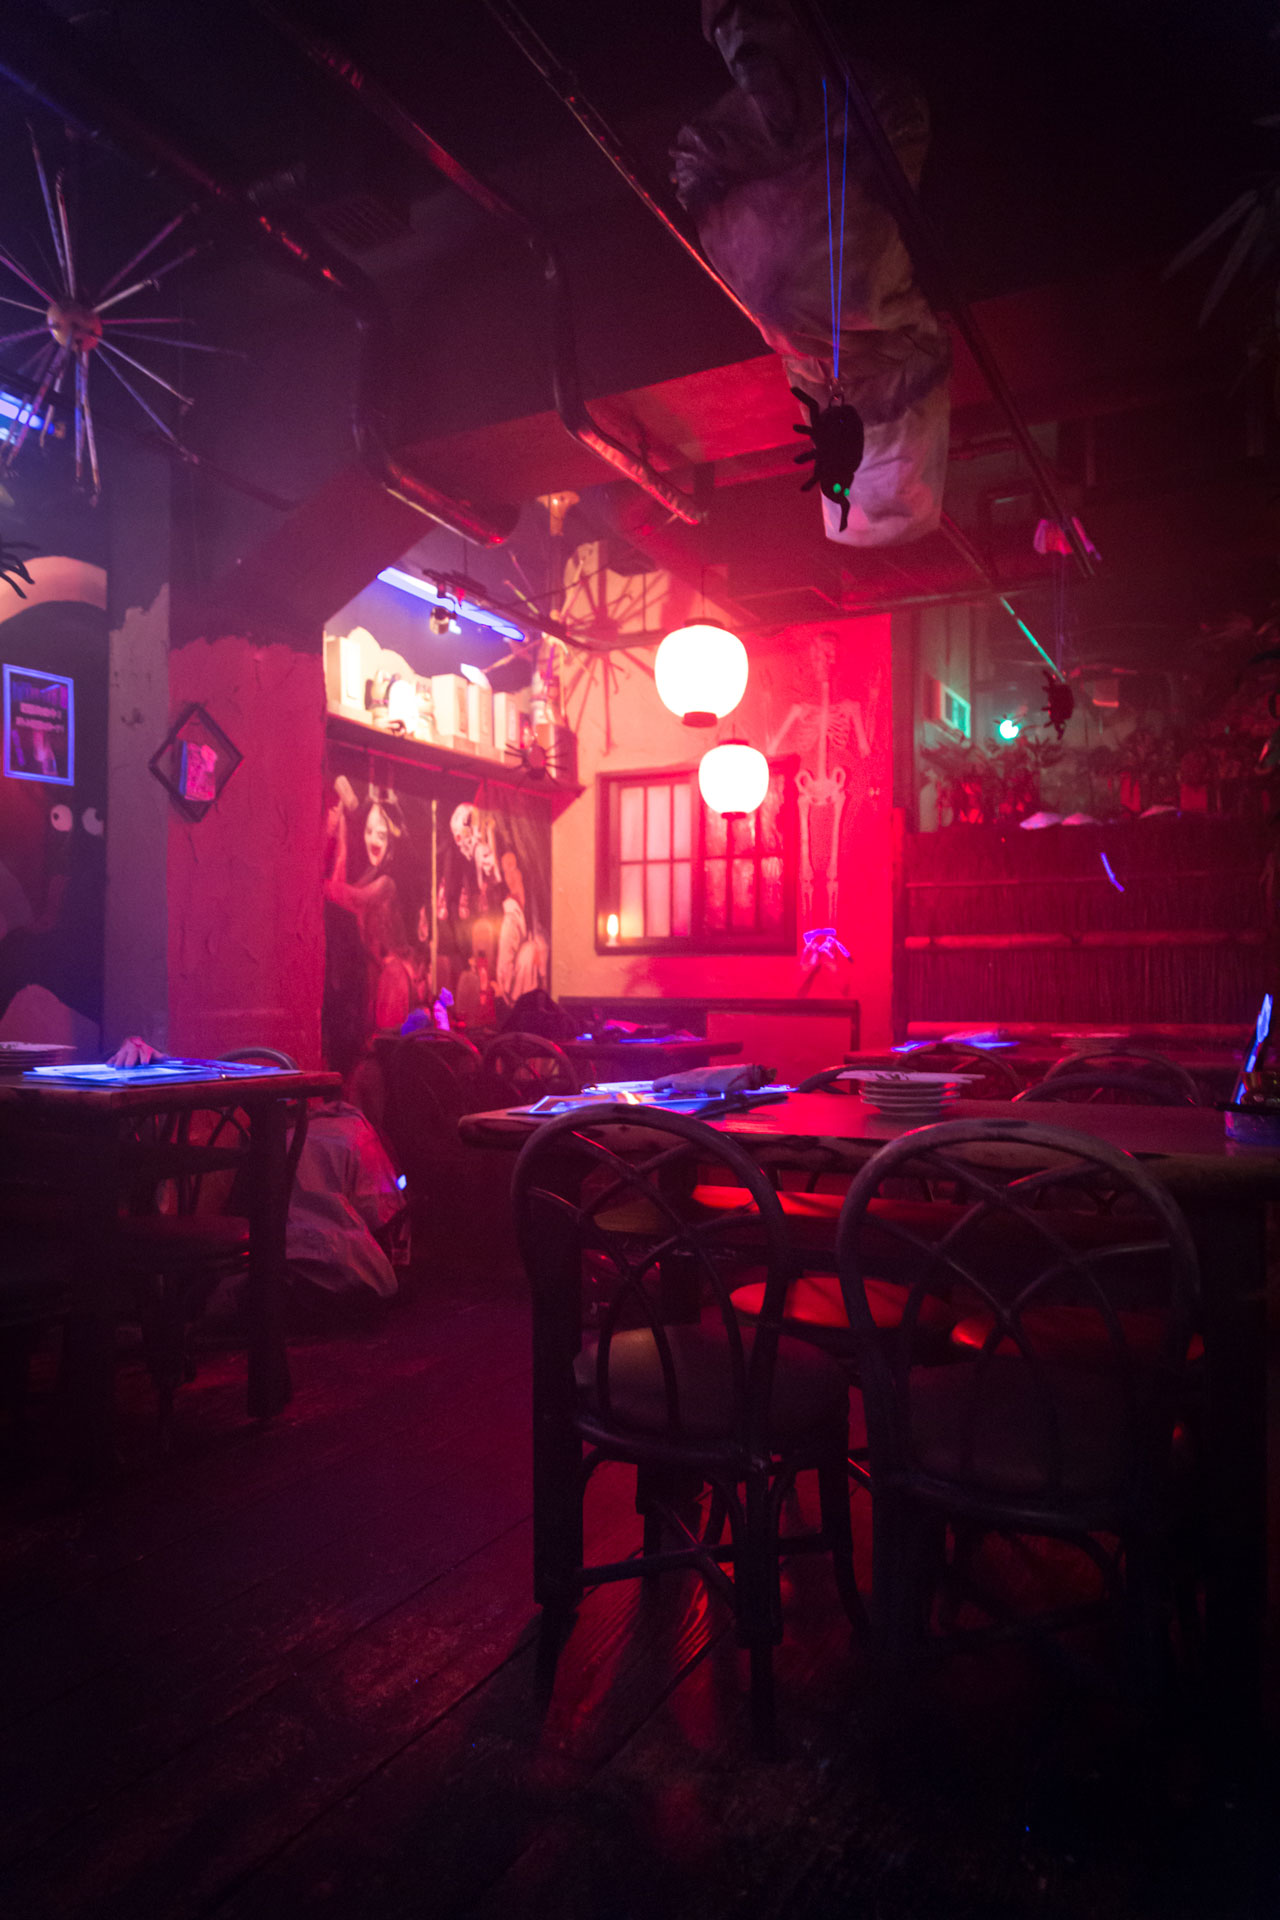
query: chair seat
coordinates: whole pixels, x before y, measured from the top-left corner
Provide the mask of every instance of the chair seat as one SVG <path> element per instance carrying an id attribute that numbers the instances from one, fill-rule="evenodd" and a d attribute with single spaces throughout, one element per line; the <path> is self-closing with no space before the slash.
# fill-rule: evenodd
<path id="1" fill-rule="evenodd" d="M 726 1335 L 718 1325 L 666 1328 L 676 1380 L 683 1436 L 703 1443 L 731 1439 L 736 1429 L 732 1364 Z M 768 1428 L 775 1445 L 785 1449 L 847 1417 L 848 1384 L 842 1368 L 809 1343 L 783 1340 L 778 1348 Z M 672 1433 L 662 1364 L 653 1333 L 646 1329 L 615 1334 L 609 1352 L 610 1423 L 640 1433 L 661 1437 Z M 599 1415 L 596 1387 L 597 1349 L 594 1342 L 583 1347 L 573 1366 L 583 1410 Z M 742 1335 L 744 1354 L 749 1359 L 754 1334 L 745 1328 Z"/>
<path id="2" fill-rule="evenodd" d="M 119 1223 L 126 1259 L 143 1260 L 153 1264 L 211 1262 L 246 1255 L 249 1247 L 250 1225 L 247 1219 L 235 1215 L 198 1213 L 189 1215 L 149 1215 L 129 1216 Z"/>
<path id="3" fill-rule="evenodd" d="M 849 1334 L 850 1329 L 838 1275 L 817 1273 L 800 1276 L 787 1291 L 784 1329 L 799 1338 Z M 901 1326 L 907 1299 L 907 1289 L 889 1280 L 867 1277 L 864 1282 L 868 1303 L 877 1327 L 888 1332 Z M 929 1294 L 922 1299 L 918 1321 L 921 1331 L 946 1335 L 951 1331 L 954 1317 L 945 1302 Z M 730 1296 L 735 1309 L 745 1320 L 758 1318 L 763 1305 L 765 1281 L 748 1278 Z"/>
<path id="4" fill-rule="evenodd" d="M 1133 1464 L 1133 1448 L 1123 1398 L 1114 1378 L 1082 1368 L 1031 1368 L 1021 1362 L 996 1359 L 984 1368 L 981 1383 L 975 1382 L 973 1365 L 913 1369 L 910 1384 L 911 1441 L 920 1468 L 934 1479 L 953 1482 L 1000 1499 L 1035 1500 L 1063 1495 L 1079 1499 L 1121 1495 L 1125 1470 Z M 1056 1485 L 1050 1482 L 1046 1433 L 1046 1401 L 1051 1402 L 1061 1438 L 1062 1478 Z"/>
<path id="5" fill-rule="evenodd" d="M 1085 1367 L 1114 1364 L 1118 1353 L 1101 1312 L 1092 1307 L 1055 1304 L 1023 1312 L 1019 1322 L 1030 1350 L 1041 1359 L 1057 1365 Z M 1135 1357 L 1151 1362 L 1157 1359 L 1163 1336 L 1163 1322 L 1158 1315 L 1118 1308 L 1116 1317 L 1126 1346 Z M 994 1325 L 991 1316 L 980 1312 L 965 1316 L 952 1328 L 951 1339 L 956 1346 L 974 1352 L 984 1347 Z M 1198 1334 L 1192 1337 L 1187 1357 L 1190 1362 L 1203 1359 L 1203 1341 Z M 1020 1350 L 1008 1335 L 996 1351 L 1012 1356 Z"/>
<path id="6" fill-rule="evenodd" d="M 778 1196 L 794 1243 L 807 1251 L 814 1251 L 830 1256 L 834 1253 L 835 1230 L 843 1200 L 841 1193 L 780 1190 Z M 751 1205 L 750 1197 L 744 1188 L 700 1183 L 693 1189 L 691 1198 L 695 1208 L 705 1213 L 726 1215 Z"/>

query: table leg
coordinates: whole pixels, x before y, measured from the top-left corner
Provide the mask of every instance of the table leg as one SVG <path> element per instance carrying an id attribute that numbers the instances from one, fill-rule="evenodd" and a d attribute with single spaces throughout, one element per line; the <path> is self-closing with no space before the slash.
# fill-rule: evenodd
<path id="1" fill-rule="evenodd" d="M 116 1121 L 86 1132 L 77 1145 L 75 1205 L 71 1210 L 72 1295 L 63 1337 L 62 1382 L 67 1402 L 71 1473 L 78 1486 L 88 1488 L 111 1476 L 116 1467 L 114 1421 L 114 1327 L 120 1278 L 118 1220 L 120 1185 L 120 1133 Z"/>
<path id="2" fill-rule="evenodd" d="M 1267 1584 L 1267 1388 L 1265 1208 L 1237 1203 L 1187 1205 L 1186 1212 L 1200 1254 L 1208 1409 L 1205 1465 L 1207 1485 L 1205 1600 L 1209 1705 L 1220 1764 L 1231 1774 L 1248 1773 L 1257 1757 L 1261 1735 Z"/>
<path id="3" fill-rule="evenodd" d="M 290 1403 L 292 1389 L 284 1329 L 284 1286 L 286 1223 L 288 1203 L 286 1152 L 287 1109 L 283 1100 L 255 1106 L 250 1117 L 250 1241 L 246 1304 L 248 1328 L 248 1411 L 252 1418 L 269 1418 Z"/>

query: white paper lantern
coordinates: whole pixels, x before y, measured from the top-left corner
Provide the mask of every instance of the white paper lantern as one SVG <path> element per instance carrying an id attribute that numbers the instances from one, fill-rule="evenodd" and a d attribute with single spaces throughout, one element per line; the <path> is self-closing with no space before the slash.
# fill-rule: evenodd
<path id="1" fill-rule="evenodd" d="M 695 623 L 674 630 L 661 641 L 654 662 L 655 682 L 660 699 L 667 708 L 690 726 L 709 726 L 732 712 L 739 704 L 747 687 L 749 664 L 743 641 L 723 627 L 706 623 Z"/>
<path id="2" fill-rule="evenodd" d="M 766 757 L 755 748 L 740 742 L 728 742 L 712 748 L 701 760 L 698 775 L 700 792 L 707 807 L 727 817 L 737 817 L 754 812 L 762 803 L 768 790 L 770 772 Z"/>

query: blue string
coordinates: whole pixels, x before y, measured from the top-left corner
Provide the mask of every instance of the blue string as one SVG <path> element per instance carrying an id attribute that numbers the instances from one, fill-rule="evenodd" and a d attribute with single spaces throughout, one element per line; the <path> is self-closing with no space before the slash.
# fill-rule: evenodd
<path id="1" fill-rule="evenodd" d="M 845 221 L 849 106 L 848 85 L 846 81 L 844 130 L 843 128 L 840 214 L 840 242 L 839 267 L 837 279 L 838 293 L 833 290 L 833 379 L 838 385 L 840 358 L 840 335 L 838 325 L 838 303 L 843 291 L 843 264 L 846 226 Z"/>
<path id="2" fill-rule="evenodd" d="M 832 337 L 833 345 L 833 379 L 838 376 L 839 339 L 837 325 L 837 307 L 835 253 L 831 177 L 827 82 L 825 73 L 822 77 L 822 86 L 824 121 L 824 151 L 826 178 L 829 241 L 829 275 Z M 843 202 L 842 198 L 842 234 L 841 239 L 843 248 Z"/>
<path id="3" fill-rule="evenodd" d="M 829 248 L 829 269 L 833 364 L 833 383 L 839 385 L 840 338 L 838 319 L 838 287 L 842 294 L 845 231 L 848 131 L 848 86 L 846 82 L 845 112 L 842 143 L 839 263 L 837 270 L 831 175 L 828 95 L 827 80 L 823 74 L 822 81 Z"/>

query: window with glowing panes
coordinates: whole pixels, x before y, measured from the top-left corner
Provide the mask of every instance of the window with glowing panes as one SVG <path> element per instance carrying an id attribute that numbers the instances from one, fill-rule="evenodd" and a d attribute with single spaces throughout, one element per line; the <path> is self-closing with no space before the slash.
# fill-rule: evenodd
<path id="1" fill-rule="evenodd" d="M 702 804 L 695 771 L 603 776 L 599 782 L 597 885 L 597 945 L 599 949 L 670 949 L 738 951 L 790 951 L 795 944 L 795 807 L 789 768 L 773 766 L 766 799 L 754 814 L 728 820 Z"/>

